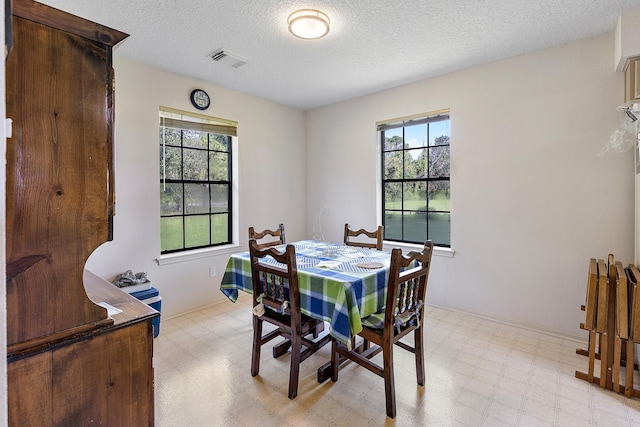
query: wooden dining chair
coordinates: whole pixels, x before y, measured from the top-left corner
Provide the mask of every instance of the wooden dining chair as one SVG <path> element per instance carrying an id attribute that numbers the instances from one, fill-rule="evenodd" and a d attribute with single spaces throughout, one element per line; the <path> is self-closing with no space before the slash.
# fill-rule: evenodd
<path id="1" fill-rule="evenodd" d="M 253 227 L 249 227 L 248 231 L 249 239 L 261 240 L 266 238 L 271 240 L 263 241 L 262 243 L 258 243 L 258 248 L 263 248 L 280 245 L 286 243 L 284 225 L 280 223 L 278 227 L 275 231 L 269 230 L 265 230 L 261 232 L 256 232 Z"/>
<path id="2" fill-rule="evenodd" d="M 344 229 L 344 241 L 345 245 L 376 249 L 378 250 L 382 250 L 383 244 L 383 226 L 378 226 L 376 231 L 368 231 L 364 229 L 354 230 L 351 229 L 347 222 Z M 359 240 L 362 235 L 375 240 L 374 242 Z"/>
<path id="3" fill-rule="evenodd" d="M 588 351 L 576 350 L 576 353 L 588 356 L 588 369 L 586 374 L 579 371 L 575 371 L 575 377 L 584 379 L 590 382 L 594 382 L 595 374 L 595 361 L 598 356 L 596 345 L 598 337 L 596 326 L 598 307 L 597 302 L 599 282 L 599 273 L 598 260 L 591 258 L 589 262 L 585 304 L 580 307 L 585 313 L 585 322 L 580 324 L 581 329 L 588 331 Z"/>
<path id="4" fill-rule="evenodd" d="M 395 383 L 394 377 L 393 350 L 394 344 L 415 354 L 415 360 L 418 384 L 423 387 L 425 378 L 423 339 L 424 303 L 433 250 L 433 241 L 427 241 L 421 252 L 410 251 L 405 257 L 400 249 L 396 248 L 392 250 L 385 311 L 381 312 L 362 319 L 363 330 L 358 334 L 366 341 L 375 345 L 365 350 L 349 349 L 344 344 L 332 339 L 331 376 L 333 382 L 338 381 L 338 370 L 342 357 L 351 360 L 384 378 L 386 401 L 386 412 L 388 417 L 395 418 L 396 414 Z M 405 336 L 414 331 L 414 347 L 400 341 Z M 373 362 L 371 358 L 381 352 L 383 353 L 383 367 Z"/>
<path id="5" fill-rule="evenodd" d="M 294 399 L 297 394 L 300 363 L 330 341 L 330 335 L 326 335 L 314 341 L 306 337 L 321 329 L 322 321 L 301 314 L 295 247 L 287 244 L 285 251 L 281 252 L 272 247 L 261 248 L 254 238 L 249 241 L 253 291 L 253 327 L 254 331 L 251 367 L 251 375 L 255 376 L 259 374 L 261 346 L 279 336 L 284 337 L 290 341 L 291 349 L 291 357 L 288 398 Z M 278 328 L 263 335 L 262 326 L 265 321 L 274 325 Z M 272 259 L 265 259 L 269 255 Z M 278 264 L 273 263 L 274 259 Z"/>
<path id="6" fill-rule="evenodd" d="M 598 259 L 598 295 L 596 325 L 596 331 L 599 335 L 600 371 L 599 385 L 604 388 L 608 388 L 612 389 L 613 372 L 610 368 L 612 363 L 611 359 L 613 355 L 614 334 L 609 330 L 616 327 L 612 323 L 615 319 L 610 308 L 612 301 L 610 300 L 615 293 L 615 284 L 610 279 L 609 265 L 612 265 L 613 255 L 609 255 L 608 263 L 602 259 Z"/>
<path id="7" fill-rule="evenodd" d="M 621 386 L 620 369 L 623 364 L 628 368 L 626 356 L 623 351 L 628 343 L 629 335 L 629 298 L 627 274 L 621 262 L 617 260 L 612 268 L 611 268 L 615 286 L 616 297 L 615 300 L 615 330 L 614 349 L 613 374 L 613 388 L 615 392 L 626 391 Z M 633 373 L 633 359 L 631 365 L 631 369 L 627 371 Z"/>

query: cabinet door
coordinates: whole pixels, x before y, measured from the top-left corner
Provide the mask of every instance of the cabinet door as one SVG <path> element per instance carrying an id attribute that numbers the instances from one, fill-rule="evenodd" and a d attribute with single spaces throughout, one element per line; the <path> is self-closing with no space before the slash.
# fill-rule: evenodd
<path id="1" fill-rule="evenodd" d="M 9 426 L 83 426 L 92 425 L 115 426 L 140 426 L 153 425 L 154 410 L 153 401 L 152 334 L 151 319 L 56 348 L 47 352 L 8 363 L 7 369 L 8 389 Z"/>
<path id="2" fill-rule="evenodd" d="M 67 32 L 14 16 L 13 23 L 14 46 L 6 67 L 7 115 L 14 120 L 13 136 L 7 143 L 7 345 L 18 343 L 76 328 L 85 329 L 91 324 L 106 319 L 106 310 L 94 304 L 86 297 L 82 279 L 84 264 L 91 253 L 108 238 L 109 191 L 111 142 L 108 103 L 112 75 L 106 49 L 93 42 Z"/>

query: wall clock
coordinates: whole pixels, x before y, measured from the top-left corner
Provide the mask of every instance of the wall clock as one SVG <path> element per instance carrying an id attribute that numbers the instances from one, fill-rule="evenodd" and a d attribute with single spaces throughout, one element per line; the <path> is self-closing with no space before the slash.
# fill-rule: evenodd
<path id="1" fill-rule="evenodd" d="M 190 99 L 194 107 L 200 110 L 206 110 L 210 105 L 210 98 L 208 94 L 204 90 L 200 89 L 194 89 L 190 95 Z"/>

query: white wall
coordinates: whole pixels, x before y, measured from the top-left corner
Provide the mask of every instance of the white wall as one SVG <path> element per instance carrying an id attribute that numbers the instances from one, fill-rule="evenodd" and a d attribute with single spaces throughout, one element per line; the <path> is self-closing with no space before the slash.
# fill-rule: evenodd
<path id="1" fill-rule="evenodd" d="M 623 102 L 623 75 L 613 71 L 614 33 L 424 81 L 307 112 L 307 146 L 308 168 L 307 221 L 312 225 L 320 206 L 327 205 L 332 212 L 322 221 L 326 239 L 341 240 L 343 223 L 372 227 L 381 220 L 376 203 L 376 121 L 447 108 L 451 109 L 451 228 L 453 258 L 435 257 L 427 295 L 429 303 L 476 313 L 517 324 L 584 339 L 578 327 L 584 316 L 579 309 L 585 298 L 587 265 L 590 257 L 604 258 L 611 252 L 625 264 L 634 261 L 634 174 L 632 153 L 597 155 L 625 117 L 615 108 Z"/>
<path id="2" fill-rule="evenodd" d="M 249 226 L 274 229 L 281 221 L 285 224 L 288 240 L 298 240 L 306 237 L 305 202 L 306 198 L 304 112 L 211 84 L 180 76 L 118 57 L 116 48 L 114 62 L 116 73 L 116 153 L 115 158 L 116 206 L 114 240 L 99 247 L 88 260 L 86 267 L 107 280 L 128 269 L 146 272 L 163 297 L 161 314 L 166 318 L 218 301 L 228 301 L 219 290 L 220 279 L 229 256 L 228 252 L 186 262 L 160 266 L 154 261 L 160 256 L 158 109 L 163 106 L 196 112 L 189 100 L 190 91 L 197 87 L 205 89 L 212 98 L 211 106 L 204 114 L 237 121 L 239 149 L 235 154 L 239 159 L 239 243 L 247 248 L 246 232 Z M 209 278 L 209 266 L 217 267 L 217 277 Z"/>

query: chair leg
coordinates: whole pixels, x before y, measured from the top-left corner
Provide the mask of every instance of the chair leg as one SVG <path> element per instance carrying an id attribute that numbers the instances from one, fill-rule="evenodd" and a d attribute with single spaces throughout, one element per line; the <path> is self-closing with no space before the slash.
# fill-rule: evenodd
<path id="1" fill-rule="evenodd" d="M 337 352 L 337 341 L 335 338 L 331 338 L 331 379 L 334 383 L 338 380 L 338 376 L 339 360 L 340 356 Z"/>
<path id="2" fill-rule="evenodd" d="M 596 341 L 597 341 L 596 336 L 596 331 L 589 331 L 588 352 L 588 381 L 593 382 L 595 367 Z"/>
<path id="3" fill-rule="evenodd" d="M 417 382 L 419 386 L 424 386 L 425 380 L 424 355 L 423 336 L 423 332 L 421 327 L 414 330 L 414 342 L 415 356 L 416 366 Z"/>
<path id="4" fill-rule="evenodd" d="M 318 338 L 320 334 L 320 333 L 324 331 L 324 322 L 320 322 L 313 330 L 313 338 L 314 340 Z"/>
<path id="5" fill-rule="evenodd" d="M 261 348 L 262 330 L 262 325 L 263 321 L 259 317 L 254 315 L 253 318 L 253 331 L 254 329 L 253 340 L 252 356 L 251 365 L 251 375 L 254 376 L 258 375 L 259 371 L 260 359 Z"/>
<path id="6" fill-rule="evenodd" d="M 621 356 L 622 339 L 617 336 L 614 339 L 614 353 L 613 372 L 612 376 L 613 380 L 613 390 L 616 392 L 620 392 L 620 378 Z"/>
<path id="7" fill-rule="evenodd" d="M 289 384 L 289 390 L 288 395 L 289 399 L 294 399 L 297 395 L 299 376 L 299 370 L 301 354 L 301 349 L 302 345 L 300 336 L 293 333 L 291 339 L 291 362 Z"/>
<path id="8" fill-rule="evenodd" d="M 634 372 L 635 367 L 634 366 L 635 361 L 634 352 L 634 346 L 635 344 L 630 337 L 627 343 L 626 365 L 626 369 L 625 374 L 626 374 L 625 389 L 625 396 L 630 397 L 633 395 L 634 388 L 633 384 Z"/>
<path id="9" fill-rule="evenodd" d="M 395 418 L 396 414 L 395 384 L 393 365 L 393 345 L 390 341 L 383 343 L 383 358 L 385 391 L 386 401 L 386 410 L 388 418 Z"/>
<path id="10" fill-rule="evenodd" d="M 609 348 L 608 343 L 609 339 L 609 335 L 601 334 L 600 361 L 601 359 L 600 385 L 603 389 L 607 387 L 607 380 L 609 377 L 608 369 L 609 363 L 608 357 L 609 353 Z"/>

